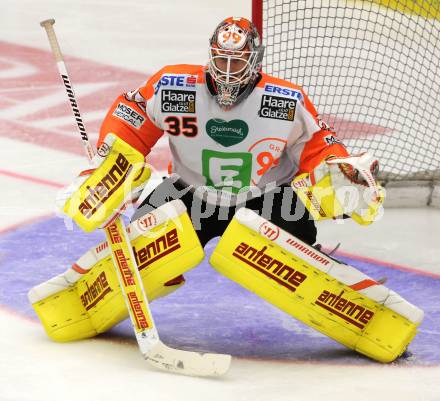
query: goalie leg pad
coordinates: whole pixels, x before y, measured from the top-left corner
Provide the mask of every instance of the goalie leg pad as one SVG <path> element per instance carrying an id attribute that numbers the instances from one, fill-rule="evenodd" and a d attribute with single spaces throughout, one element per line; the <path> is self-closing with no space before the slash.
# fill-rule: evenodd
<path id="1" fill-rule="evenodd" d="M 221 273 L 295 318 L 346 346 L 378 361 L 391 362 L 403 353 L 413 338 L 423 318 L 423 311 L 412 305 L 395 293 L 351 266 L 340 263 L 301 241 L 248 209 L 240 209 L 221 238 L 210 259 L 211 265 Z"/>
<path id="2" fill-rule="evenodd" d="M 69 269 L 64 273 L 31 289 L 28 297 L 48 336 L 55 341 L 64 342 L 92 337 L 107 330 L 128 317 L 128 312 L 120 289 L 107 242 L 103 242 L 86 253 Z M 150 301 L 169 294 L 185 283 L 182 274 L 199 264 L 204 257 L 204 253 L 185 207 L 179 199 L 166 204 L 131 223 L 127 228 L 137 263 L 147 296 Z"/>

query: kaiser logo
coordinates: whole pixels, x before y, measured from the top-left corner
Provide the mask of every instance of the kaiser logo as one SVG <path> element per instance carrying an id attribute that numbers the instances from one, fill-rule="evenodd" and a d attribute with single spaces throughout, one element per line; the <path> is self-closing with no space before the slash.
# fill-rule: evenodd
<path id="1" fill-rule="evenodd" d="M 167 90 L 163 89 L 161 93 L 161 111 L 164 113 L 196 113 L 196 91 L 172 90 Z"/>
<path id="2" fill-rule="evenodd" d="M 258 231 L 259 233 L 267 238 L 272 241 L 276 240 L 279 237 L 280 233 L 280 229 L 276 225 L 272 224 L 269 222 L 264 222 L 259 226 Z"/>
<path id="3" fill-rule="evenodd" d="M 249 128 L 246 122 L 242 120 L 236 120 L 226 121 L 222 119 L 210 119 L 206 124 L 206 131 L 209 137 L 221 145 L 225 147 L 229 147 L 237 144 L 243 141 L 247 137 L 249 130 Z"/>

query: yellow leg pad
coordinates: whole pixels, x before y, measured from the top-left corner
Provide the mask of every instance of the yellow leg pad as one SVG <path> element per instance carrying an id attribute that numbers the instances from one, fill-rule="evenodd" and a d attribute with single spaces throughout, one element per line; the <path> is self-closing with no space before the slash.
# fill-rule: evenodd
<path id="1" fill-rule="evenodd" d="M 256 214 L 253 226 L 245 223 L 253 212 L 243 209 L 236 214 L 246 218 L 234 218 L 220 240 L 210 259 L 212 266 L 221 273 L 295 318 L 346 346 L 378 361 L 389 362 L 401 355 L 416 333 L 416 329 L 420 322 L 414 322 L 384 305 L 390 297 L 407 304 L 409 309 L 422 320 L 423 313 L 390 290 L 383 287 L 374 291 L 389 294 L 381 303 L 353 289 L 348 285 L 332 276 L 329 272 L 334 271 L 349 280 L 358 275 L 360 281 L 371 279 L 350 266 L 343 265 L 310 247 Z M 294 246 L 290 252 L 289 243 Z M 301 258 L 301 252 L 308 255 Z"/>
<path id="2" fill-rule="evenodd" d="M 49 337 L 56 341 L 63 342 L 88 338 L 104 332 L 129 316 L 108 249 L 107 244 L 103 243 L 94 249 L 108 254 L 91 266 L 90 270 L 84 274 L 73 284 L 64 289 L 31 303 Z M 129 228 L 133 249 L 147 296 L 150 301 L 169 294 L 184 284 L 184 280 L 174 279 L 197 265 L 204 257 L 204 252 L 186 211 L 160 225 L 156 216 L 155 226 L 141 233 L 148 224 L 132 223 Z M 36 298 L 35 293 L 42 293 L 38 286 L 30 292 L 29 299 Z M 45 287 L 60 280 L 60 276 L 40 285 Z"/>

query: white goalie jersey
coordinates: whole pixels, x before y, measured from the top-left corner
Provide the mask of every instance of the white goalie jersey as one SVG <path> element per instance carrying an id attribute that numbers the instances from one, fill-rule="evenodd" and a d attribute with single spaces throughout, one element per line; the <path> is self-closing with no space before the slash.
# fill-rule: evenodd
<path id="1" fill-rule="evenodd" d="M 186 184 L 204 188 L 215 196 L 208 198 L 218 202 L 226 196 L 232 203 L 240 193 L 246 196 L 254 189 L 263 190 L 267 186 L 287 184 L 299 173 L 310 171 L 324 159 L 330 155 L 342 157 L 348 154 L 345 148 L 334 132 L 322 121 L 302 88 L 291 83 L 261 73 L 254 89 L 246 99 L 229 109 L 221 108 L 215 100 L 215 85 L 204 67 L 195 65 L 166 66 L 150 78 L 144 86 L 117 98 L 102 124 L 100 141 L 110 132 L 119 136 L 146 155 L 150 153 L 154 145 L 163 134 L 167 134 L 172 157 L 172 173 L 177 174 Z"/>

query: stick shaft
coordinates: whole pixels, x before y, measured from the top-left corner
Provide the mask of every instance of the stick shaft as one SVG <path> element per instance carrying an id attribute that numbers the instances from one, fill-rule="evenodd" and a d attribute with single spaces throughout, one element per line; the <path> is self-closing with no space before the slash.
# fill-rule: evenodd
<path id="1" fill-rule="evenodd" d="M 51 48 L 52 52 L 55 58 L 58 70 L 66 91 L 71 109 L 75 119 L 78 130 L 80 134 L 82 143 L 89 161 L 93 158 L 95 153 L 88 137 L 75 95 L 64 60 L 53 26 L 55 22 L 54 18 L 43 21 L 39 24 L 45 29 Z"/>
<path id="2" fill-rule="evenodd" d="M 116 270 L 119 282 L 135 332 L 141 352 L 144 354 L 148 353 L 157 343 L 159 339 L 156 327 L 154 323 L 145 292 L 125 228 L 122 219 L 118 218 L 111 224 L 105 228 L 106 237 L 111 250 L 113 263 Z M 64 85 L 85 151 L 90 162 L 94 155 L 94 150 L 89 140 L 79 109 L 70 79 L 64 62 L 63 57 L 53 26 L 55 22 L 52 18 L 41 22 L 40 24 L 46 31 L 52 51 L 55 57 L 60 75 Z"/>

